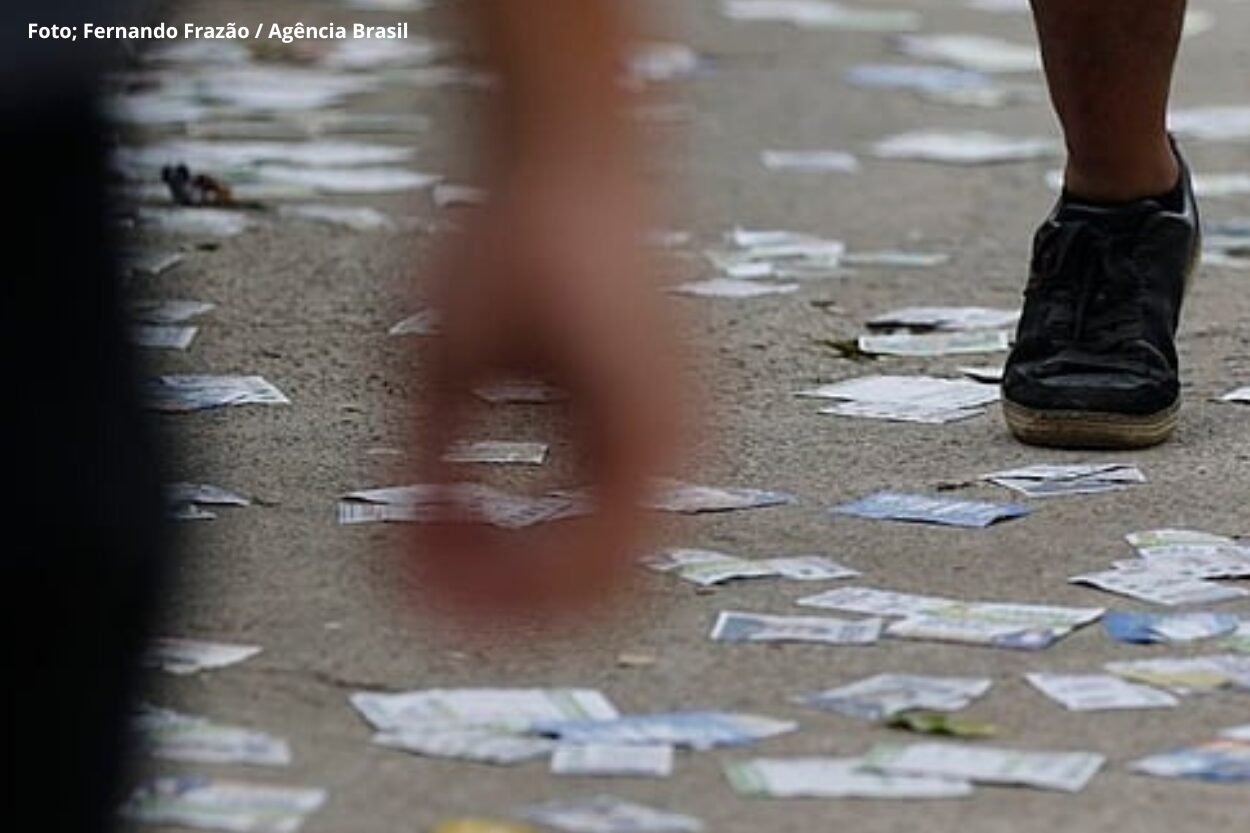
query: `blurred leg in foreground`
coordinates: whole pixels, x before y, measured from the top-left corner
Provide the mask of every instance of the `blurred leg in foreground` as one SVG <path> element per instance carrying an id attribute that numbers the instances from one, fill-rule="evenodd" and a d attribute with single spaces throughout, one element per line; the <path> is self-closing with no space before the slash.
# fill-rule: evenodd
<path id="1" fill-rule="evenodd" d="M 446 309 L 445 331 L 435 363 L 433 425 L 421 425 L 419 443 L 425 480 L 448 482 L 439 459 L 461 421 L 469 390 L 486 379 L 507 376 L 541 377 L 567 390 L 598 509 L 591 517 L 520 532 L 500 532 L 475 523 L 441 524 L 419 530 L 416 545 L 430 597 L 468 609 L 474 616 L 507 611 L 542 612 L 595 601 L 618 580 L 642 526 L 638 504 L 650 476 L 664 463 L 671 437 L 673 390 L 669 335 L 641 245 L 646 224 L 646 198 L 638 182 L 641 148 L 628 112 L 633 96 L 622 83 L 634 4 L 603 0 L 546 0 L 541 3 L 478 0 L 466 12 L 503 87 L 491 101 L 479 152 L 491 199 L 468 219 L 464 233 L 451 242 L 435 277 L 434 300 Z"/>
<path id="2" fill-rule="evenodd" d="M 1068 149 L 1064 194 L 1037 234 L 1023 316 L 1004 379 L 1005 414 L 1010 431 L 1027 443 L 1068 447 L 1133 448 L 1166 441 L 1176 427 L 1180 401 L 1175 337 L 1183 296 L 1199 252 L 1198 216 L 1186 165 L 1166 131 L 1166 112 L 1186 3 L 1182 0 L 1032 0 L 1047 76 Z"/>
<path id="3" fill-rule="evenodd" d="M 1063 128 L 1068 151 L 1066 187 L 1075 198 L 1102 203 L 1114 203 L 1167 194 L 1177 183 L 1179 171 L 1166 131 L 1166 112 L 1186 3 L 1182 0 L 1155 0 L 1145 3 L 1128 0 L 1103 0 L 1094 4 L 1077 0 L 1036 0 L 1035 11 L 1052 98 Z"/>

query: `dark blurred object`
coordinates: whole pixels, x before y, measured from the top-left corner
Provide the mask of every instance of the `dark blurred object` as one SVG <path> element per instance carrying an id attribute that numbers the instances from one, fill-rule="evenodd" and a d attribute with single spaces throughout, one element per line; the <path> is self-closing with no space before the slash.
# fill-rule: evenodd
<path id="1" fill-rule="evenodd" d="M 169 189 L 171 198 L 175 204 L 187 207 L 207 207 L 259 209 L 264 207 L 261 203 L 254 201 L 242 201 L 237 199 L 229 185 L 220 179 L 204 173 L 193 174 L 184 163 L 172 166 L 163 166 L 161 174 L 162 180 Z"/>
<path id="2" fill-rule="evenodd" d="M 84 43 L 26 41 L 26 23 L 117 19 L 117 4 L 108 15 L 94 3 L 10 4 L 0 14 L 10 38 L 19 42 L 3 52 L 4 100 L 0 107 L 0 156 L 6 163 L 6 187 L 15 200 L 5 218 L 6 253 L 11 263 L 0 303 L 4 380 L 9 390 L 0 440 L 10 488 L 6 507 L 9 535 L 0 557 L 3 603 L 5 754 L 7 761 L 5 815 L 15 827 L 74 833 L 111 830 L 124 775 L 127 719 L 138 674 L 138 657 L 148 633 L 157 592 L 162 541 L 162 505 L 154 445 L 138 403 L 136 370 L 126 328 L 106 206 L 103 134 L 90 84 L 98 74 L 94 49 Z"/>

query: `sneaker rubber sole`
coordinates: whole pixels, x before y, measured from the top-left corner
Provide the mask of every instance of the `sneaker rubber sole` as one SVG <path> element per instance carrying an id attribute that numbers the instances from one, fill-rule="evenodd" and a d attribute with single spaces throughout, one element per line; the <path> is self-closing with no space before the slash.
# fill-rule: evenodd
<path id="1" fill-rule="evenodd" d="M 1037 446 L 1076 449 L 1101 449 L 1106 450 L 1147 448 L 1164 442 L 1175 432 L 1180 412 L 1180 400 L 1162 411 L 1145 415 L 1132 415 L 1098 412 L 1033 409 L 1004 400 L 1003 411 L 1006 423 L 1012 435 L 1025 444 Z"/>

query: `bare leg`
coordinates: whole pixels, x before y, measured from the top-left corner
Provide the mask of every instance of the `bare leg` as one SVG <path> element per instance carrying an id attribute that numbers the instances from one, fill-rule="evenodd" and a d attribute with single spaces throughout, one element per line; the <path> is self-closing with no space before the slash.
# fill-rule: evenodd
<path id="1" fill-rule="evenodd" d="M 1066 182 L 1069 193 L 1094 201 L 1115 202 L 1162 194 L 1172 190 L 1178 179 L 1178 168 L 1166 134 L 1166 112 L 1171 80 L 1187 0 L 1032 0 L 1051 96 L 1065 133 L 1068 155 Z"/>

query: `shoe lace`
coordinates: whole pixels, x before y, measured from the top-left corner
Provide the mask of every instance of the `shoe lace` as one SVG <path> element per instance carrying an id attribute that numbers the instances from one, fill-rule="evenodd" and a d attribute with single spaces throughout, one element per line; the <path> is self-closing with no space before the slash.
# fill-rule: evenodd
<path id="1" fill-rule="evenodd" d="M 1138 337 L 1140 330 L 1140 311 L 1136 302 L 1145 278 L 1131 252 L 1138 233 L 1136 226 L 1121 231 L 1102 224 L 1080 223 L 1063 228 L 1042 254 L 1042 262 L 1048 265 L 1038 290 L 1046 310 L 1044 325 L 1048 337 L 1062 346 L 1077 345 L 1096 353 L 1112 352 L 1126 341 Z"/>

